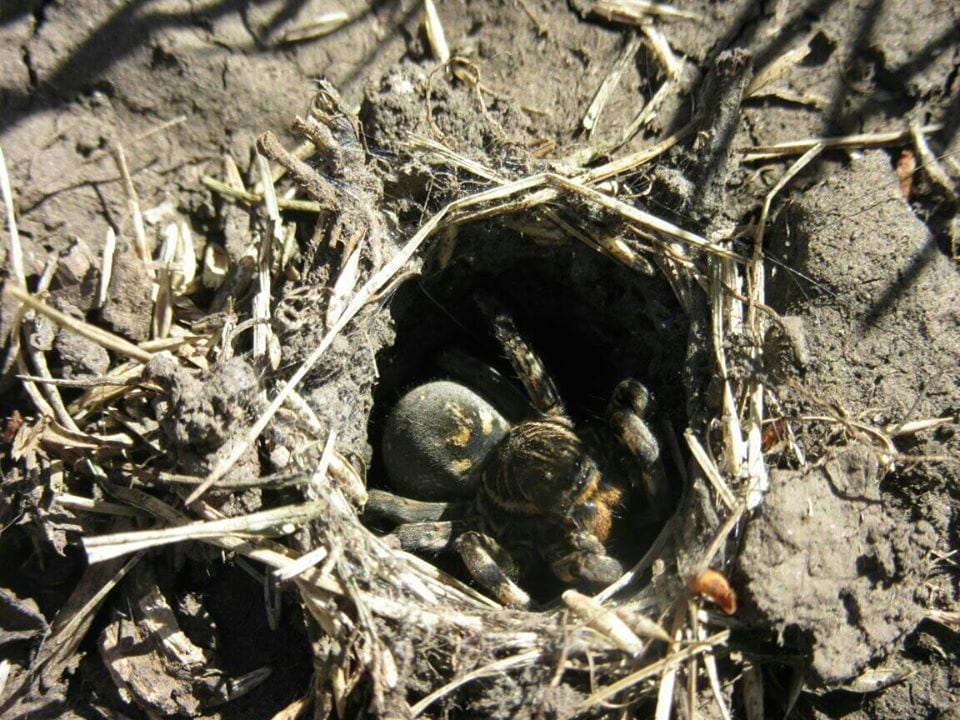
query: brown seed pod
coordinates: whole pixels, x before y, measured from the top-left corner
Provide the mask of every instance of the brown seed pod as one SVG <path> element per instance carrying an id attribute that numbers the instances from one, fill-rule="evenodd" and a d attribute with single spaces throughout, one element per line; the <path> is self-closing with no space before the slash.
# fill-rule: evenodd
<path id="1" fill-rule="evenodd" d="M 0 433 L 0 440 L 4 444 L 12 444 L 14 439 L 24 420 L 18 410 L 14 409 L 8 417 L 6 418 L 2 433 Z"/>
<path id="2" fill-rule="evenodd" d="M 718 571 L 708 568 L 692 572 L 688 580 L 688 588 L 691 593 L 704 597 L 714 602 L 727 614 L 732 614 L 736 612 L 737 604 L 736 594 L 726 577 Z"/>
<path id="3" fill-rule="evenodd" d="M 762 435 L 762 451 L 766 452 L 781 442 L 785 439 L 786 421 L 786 417 L 780 417 L 763 426 Z"/>
<path id="4" fill-rule="evenodd" d="M 895 167 L 895 171 L 898 178 L 901 192 L 904 198 L 909 200 L 911 196 L 913 187 L 913 180 L 916 169 L 916 160 L 912 151 L 908 149 L 903 149 Z"/>

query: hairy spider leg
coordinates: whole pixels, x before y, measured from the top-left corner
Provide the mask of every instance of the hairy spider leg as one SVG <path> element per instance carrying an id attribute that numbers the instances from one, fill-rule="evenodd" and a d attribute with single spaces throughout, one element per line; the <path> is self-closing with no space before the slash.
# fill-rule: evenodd
<path id="1" fill-rule="evenodd" d="M 620 382 L 615 389 L 608 410 L 610 423 L 630 453 L 639 460 L 646 498 L 658 515 L 666 508 L 668 483 L 661 457 L 660 444 L 646 421 L 655 412 L 655 402 L 651 393 L 643 384 L 631 377 Z"/>
<path id="2" fill-rule="evenodd" d="M 518 573 L 519 569 L 515 565 L 511 556 L 492 538 L 480 532 L 471 530 L 460 535 L 455 542 L 455 546 L 472 577 L 505 606 L 517 608 L 528 608 L 530 603 L 530 596 L 510 578 L 507 572 Z"/>
<path id="3" fill-rule="evenodd" d="M 555 576 L 564 582 L 572 583 L 582 579 L 594 584 L 609 584 L 616 581 L 623 574 L 624 569 L 620 562 L 606 554 L 605 547 L 594 534 L 581 530 L 574 530 L 567 534 L 561 542 L 552 543 L 542 550 L 544 557 L 548 561 Z"/>
<path id="4" fill-rule="evenodd" d="M 523 385 L 534 407 L 544 415 L 563 418 L 567 418 L 565 407 L 553 381 L 546 371 L 542 361 L 518 331 L 512 318 L 493 298 L 479 294 L 476 299 L 479 307 L 492 326 L 494 334 Z"/>

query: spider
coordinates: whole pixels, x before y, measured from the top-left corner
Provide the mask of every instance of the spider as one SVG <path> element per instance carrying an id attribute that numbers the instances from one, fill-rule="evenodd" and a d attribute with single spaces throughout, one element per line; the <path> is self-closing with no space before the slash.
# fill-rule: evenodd
<path id="1" fill-rule="evenodd" d="M 613 582 L 624 573 L 620 562 L 608 554 L 605 545 L 627 492 L 626 484 L 601 471 L 596 458 L 600 453 L 588 430 L 579 433 L 541 359 L 518 331 L 511 316 L 491 298 L 483 296 L 476 300 L 525 389 L 526 416 L 512 423 L 493 404 L 463 384 L 438 380 L 415 388 L 401 398 L 387 419 L 382 446 L 384 460 L 393 488 L 421 500 L 379 490 L 371 491 L 366 513 L 400 523 L 394 533 L 403 549 L 417 552 L 455 550 L 475 581 L 507 607 L 528 608 L 530 597 L 517 583 L 541 560 L 562 583 L 599 587 Z M 617 384 L 607 410 L 609 422 L 631 457 L 640 462 L 648 497 L 664 486 L 659 444 L 644 419 L 653 411 L 651 393 L 635 379 L 626 379 Z M 485 387 L 501 406 L 516 405 L 517 392 L 494 370 L 474 361 L 471 375 L 483 374 Z"/>

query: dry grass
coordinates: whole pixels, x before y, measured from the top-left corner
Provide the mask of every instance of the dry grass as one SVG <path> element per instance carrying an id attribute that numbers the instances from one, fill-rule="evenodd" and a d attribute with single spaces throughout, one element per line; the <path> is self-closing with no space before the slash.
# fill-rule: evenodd
<path id="1" fill-rule="evenodd" d="M 220 331 L 194 332 L 179 320 L 177 302 L 196 288 L 173 280 L 174 250 L 160 263 L 148 256 L 144 216 L 121 148 L 116 148 L 133 222 L 133 242 L 144 271 L 154 282 L 156 340 L 139 345 L 57 311 L 44 302 L 45 283 L 28 293 L 16 228 L 13 195 L 4 169 L 0 177 L 7 214 L 13 279 L 5 293 L 20 304 L 20 315 L 40 316 L 105 348 L 115 360 L 109 377 L 94 378 L 80 399 L 67 406 L 40 353 L 28 353 L 31 329 L 18 321 L 12 337 L 22 380 L 37 413 L 16 434 L 13 457 L 48 467 L 65 460 L 97 482 L 98 494 L 88 498 L 61 491 L 56 501 L 76 511 L 153 520 L 162 527 L 85 537 L 82 542 L 92 567 L 104 570 L 106 582 L 81 584 L 55 624 L 35 667 L 48 677 L 60 673 L 92 617 L 112 589 L 149 548 L 193 539 L 261 564 L 298 592 L 304 609 L 343 650 L 336 662 L 319 663 L 310 702 L 343 710 L 363 678 L 375 712 L 416 717 L 472 683 L 508 672 L 532 683 L 521 671 L 541 665 L 551 668 L 541 690 L 567 682 L 583 691 L 580 702 L 558 711 L 561 718 L 624 707 L 645 699 L 656 704 L 657 717 L 668 717 L 681 697 L 687 717 L 695 717 L 701 693 L 709 691 L 721 717 L 729 717 L 728 694 L 716 662 L 728 656 L 729 621 L 688 590 L 687 574 L 720 564 L 729 536 L 762 501 L 766 478 L 761 436 L 764 419 L 764 386 L 755 378 L 733 382 L 726 353 L 732 338 L 746 339 L 753 360 L 761 360 L 760 340 L 770 319 L 764 311 L 763 229 L 773 197 L 824 149 L 888 143 L 912 137 L 922 151 L 925 128 L 881 135 L 822 138 L 749 150 L 747 160 L 804 152 L 764 201 L 752 254 L 737 253 L 728 239 L 709 239 L 636 207 L 603 184 L 655 160 L 687 135 L 689 128 L 650 146 L 594 168 L 566 175 L 554 171 L 509 178 L 432 140 L 410 138 L 409 154 L 441 176 L 453 170 L 488 184 L 485 190 L 455 199 L 434 213 L 398 248 L 383 244 L 380 264 L 362 273 L 358 268 L 359 245 L 372 242 L 376 227 L 351 235 L 354 248 L 326 289 L 337 300 L 321 339 L 298 367 L 284 378 L 271 356 L 271 289 L 281 251 L 293 232 L 284 212 L 331 213 L 323 199 L 278 193 L 282 172 L 258 155 L 258 191 L 204 177 L 205 187 L 249 209 L 260 232 L 251 239 L 258 289 L 252 307 L 236 309 L 254 322 L 253 361 L 264 375 L 262 410 L 248 428 L 229 442 L 203 477 L 155 477 L 156 495 L 134 487 L 144 475 L 127 453 L 145 445 L 136 425 L 124 422 L 127 404 L 165 392 L 141 371 L 161 353 L 183 368 L 212 368 L 226 349 Z M 612 586 L 591 597 L 568 590 L 560 606 L 540 612 L 510 611 L 424 560 L 388 546 L 359 521 L 366 490 L 360 472 L 336 444 L 338 427 L 324 427 L 297 393 L 302 383 L 335 343 L 410 270 L 412 257 L 438 251 L 441 237 L 464 223 L 522 217 L 535 211 L 564 236 L 575 238 L 627 267 L 655 266 L 668 276 L 682 306 L 689 306 L 687 293 L 706 293 L 714 374 L 720 380 L 722 403 L 713 420 L 714 440 L 689 427 L 684 435 L 695 465 L 679 507 L 645 556 Z M 305 502 L 227 517 L 206 500 L 213 489 L 222 494 L 234 465 L 263 440 L 282 412 L 291 417 L 302 437 L 324 450 L 302 474 Z M 573 228 L 557 209 L 585 204 L 618 218 L 638 242 L 609 244 L 586 221 Z M 700 521 L 689 497 L 708 497 L 723 519 L 708 537 L 684 545 L 685 528 Z M 437 668 L 410 656 L 403 643 L 410 639 L 448 651 L 470 646 L 471 653 Z M 425 4 L 433 53 L 444 63 L 441 28 L 429 1 Z M 671 73 L 669 45 L 653 26 L 637 21 Z M 298 552 L 282 539 L 306 528 L 314 546 Z M 293 153 L 272 148 L 290 172 L 315 146 Z M 669 5 L 634 2 L 628 11 L 671 15 Z M 624 6 L 598 2 L 595 13 L 623 15 Z M 587 117 L 591 128 L 601 113 L 604 97 L 600 92 Z M 407 690 L 411 678 L 434 688 L 418 697 Z M 107 277 L 114 248 L 108 243 L 102 266 Z M 942 613 L 934 620 L 955 626 L 956 618 Z M 637 51 L 635 41 L 625 48 L 626 61 Z M 118 474 L 130 483 L 126 487 L 107 478 Z M 658 582 L 643 583 L 652 569 Z M 794 56 L 775 68 L 781 74 Z"/>

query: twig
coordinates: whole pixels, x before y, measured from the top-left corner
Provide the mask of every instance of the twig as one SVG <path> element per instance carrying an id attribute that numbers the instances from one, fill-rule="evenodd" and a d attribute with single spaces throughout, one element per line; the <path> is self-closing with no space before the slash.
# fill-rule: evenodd
<path id="1" fill-rule="evenodd" d="M 328 504 L 319 502 L 308 502 L 297 505 L 284 506 L 243 516 L 205 522 L 197 522 L 156 530 L 135 531 L 83 538 L 83 545 L 90 563 L 100 562 L 134 552 L 192 539 L 220 538 L 226 535 L 247 534 L 257 534 L 278 529 L 282 534 L 292 532 L 296 527 L 325 513 Z"/>
<path id="2" fill-rule="evenodd" d="M 921 161 L 921 167 L 933 183 L 940 187 L 950 202 L 957 203 L 958 199 L 958 193 L 957 188 L 945 171 L 930 148 L 924 133 L 925 129 L 921 127 L 916 120 L 910 123 L 910 134 L 916 151 Z"/>
<path id="3" fill-rule="evenodd" d="M 597 689 L 582 703 L 563 716 L 569 718 L 586 710 L 647 679 L 660 674 L 669 668 L 677 667 L 690 658 L 708 651 L 714 647 L 725 642 L 729 636 L 729 630 L 724 630 L 699 642 L 695 642 L 658 661 L 654 662 L 635 672 L 630 674 L 611 684 Z"/>
<path id="4" fill-rule="evenodd" d="M 60 326 L 78 334 L 108 349 L 136 360 L 142 363 L 147 363 L 153 358 L 153 354 L 107 331 L 72 317 L 53 308 L 19 287 L 8 285 L 4 291 L 28 307 L 44 315 Z"/>
<path id="5" fill-rule="evenodd" d="M 466 674 L 439 688 L 423 698 L 411 707 L 411 718 L 415 718 L 434 702 L 438 699 L 448 694 L 454 690 L 474 680 L 499 674 L 511 668 L 532 664 L 546 655 L 543 650 L 531 650 L 488 664 Z"/>
<path id="6" fill-rule="evenodd" d="M 911 137 L 911 129 L 894 131 L 856 134 L 832 137 L 811 138 L 780 143 L 772 145 L 747 147 L 742 150 L 745 162 L 774 158 L 789 155 L 805 153 L 815 146 L 822 144 L 825 149 L 877 147 L 904 142 Z M 925 134 L 931 134 L 943 129 L 941 124 L 932 124 L 921 127 L 920 131 Z"/>
<path id="7" fill-rule="evenodd" d="M 259 193 L 241 190 L 208 176 L 204 176 L 200 179 L 204 186 L 214 192 L 236 201 L 252 205 L 261 204 L 264 200 L 263 195 Z M 318 202 L 310 200 L 305 200 L 278 198 L 277 203 L 280 209 L 301 212 L 305 212 L 317 214 L 323 211 L 324 207 Z"/>

